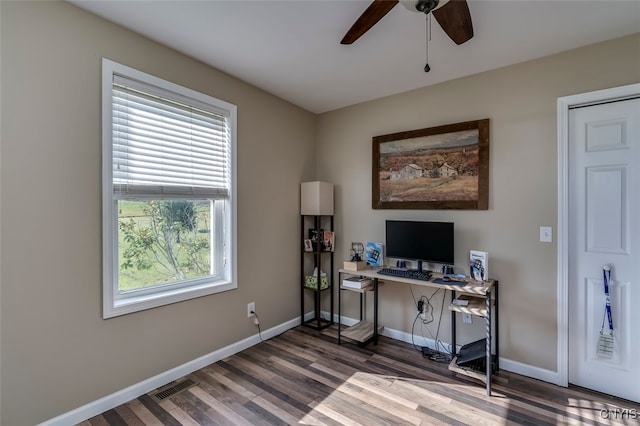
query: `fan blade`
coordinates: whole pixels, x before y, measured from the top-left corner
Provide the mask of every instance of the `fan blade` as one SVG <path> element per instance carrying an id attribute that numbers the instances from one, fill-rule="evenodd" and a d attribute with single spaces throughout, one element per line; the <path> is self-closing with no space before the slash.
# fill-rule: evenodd
<path id="1" fill-rule="evenodd" d="M 341 44 L 351 44 L 361 37 L 363 35 L 381 19 L 400 1 L 396 0 L 374 0 L 358 19 L 356 21 L 346 34 L 341 41 Z"/>
<path id="2" fill-rule="evenodd" d="M 466 0 L 451 0 L 441 7 L 433 11 L 432 14 L 448 36 L 458 45 L 464 43 L 473 37 L 473 28 L 469 9 Z"/>

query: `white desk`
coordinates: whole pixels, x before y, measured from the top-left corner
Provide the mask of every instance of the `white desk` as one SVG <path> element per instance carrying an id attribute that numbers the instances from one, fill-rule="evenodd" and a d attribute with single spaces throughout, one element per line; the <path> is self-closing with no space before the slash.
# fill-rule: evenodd
<path id="1" fill-rule="evenodd" d="M 493 279 L 482 283 L 467 279 L 464 285 L 443 284 L 401 277 L 378 274 L 378 269 L 367 269 L 356 271 L 339 269 L 338 320 L 338 344 L 341 344 L 341 294 L 342 290 L 355 291 L 361 293 L 361 320 L 362 318 L 362 294 L 367 291 L 372 291 L 374 298 L 373 305 L 374 305 L 372 334 L 370 338 L 376 346 L 378 342 L 378 288 L 380 280 L 436 288 L 443 288 L 451 291 L 451 301 L 455 300 L 458 295 L 469 295 L 469 305 L 465 306 L 450 305 L 451 315 L 451 345 L 453 353 L 454 365 L 456 352 L 456 312 L 467 313 L 485 318 L 486 326 L 486 361 L 487 369 L 484 377 L 478 377 L 474 374 L 467 374 L 473 377 L 482 379 L 486 383 L 487 395 L 491 395 L 492 338 L 492 328 L 495 328 L 495 371 L 499 370 L 498 293 L 498 281 Z M 342 286 L 343 275 L 352 275 L 370 278 L 374 281 L 372 288 L 361 290 L 356 290 Z M 432 279 L 441 278 L 443 274 L 433 273 Z M 495 305 L 495 313 L 492 314 L 492 305 Z M 368 339 L 362 343 L 370 341 Z M 466 374 L 462 371 L 454 370 Z"/>

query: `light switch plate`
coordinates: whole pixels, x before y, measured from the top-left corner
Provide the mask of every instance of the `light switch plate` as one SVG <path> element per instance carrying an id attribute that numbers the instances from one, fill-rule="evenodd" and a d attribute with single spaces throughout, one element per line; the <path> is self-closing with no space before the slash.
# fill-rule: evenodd
<path id="1" fill-rule="evenodd" d="M 552 242 L 552 227 L 542 226 L 540 228 L 540 242 Z"/>

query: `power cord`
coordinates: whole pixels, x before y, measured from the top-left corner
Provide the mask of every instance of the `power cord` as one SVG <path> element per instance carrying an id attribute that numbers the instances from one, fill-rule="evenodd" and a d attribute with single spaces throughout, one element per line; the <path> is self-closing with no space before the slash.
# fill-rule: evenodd
<path id="1" fill-rule="evenodd" d="M 441 305 L 440 316 L 438 323 L 435 340 L 436 344 L 436 351 L 443 356 L 444 356 L 447 361 L 450 355 L 451 357 L 451 346 L 448 350 L 443 343 L 438 339 L 441 322 L 445 303 L 446 291 L 443 290 L 442 303 Z M 438 347 L 442 346 L 443 352 L 447 355 L 443 355 L 438 351 Z M 440 289 L 439 289 L 431 296 L 433 297 Z"/>
<path id="2" fill-rule="evenodd" d="M 419 352 L 423 352 L 422 347 L 416 346 L 414 339 L 415 331 L 415 326 L 419 318 L 422 320 L 422 326 L 426 325 L 434 321 L 433 312 L 433 307 L 430 302 L 430 298 L 423 296 L 416 302 L 415 296 L 413 294 L 412 288 L 410 287 L 411 292 L 414 299 L 414 302 L 417 306 L 417 313 L 414 319 L 411 330 L 412 344 L 415 350 Z M 426 310 L 429 314 L 430 318 L 426 318 L 426 316 L 422 316 L 425 311 L 425 304 L 426 306 Z"/>
<path id="3" fill-rule="evenodd" d="M 419 352 L 421 352 L 421 348 L 417 346 L 416 345 L 414 339 L 414 331 L 415 325 L 419 317 L 422 310 L 420 303 L 422 303 L 422 297 L 420 298 L 420 302 L 417 301 L 415 296 L 413 292 L 413 288 L 410 284 L 409 287 L 412 297 L 414 301 L 414 306 L 418 305 L 417 306 L 418 311 L 414 319 L 411 330 L 411 334 L 412 344 L 415 350 Z"/>
<path id="4" fill-rule="evenodd" d="M 252 319 L 253 323 L 257 326 L 259 334 L 259 337 L 261 341 L 265 341 L 264 340 L 261 335 L 260 321 L 258 316 L 256 312 L 254 311 L 249 312 L 253 315 Z"/>
<path id="5" fill-rule="evenodd" d="M 415 304 L 418 310 L 416 317 L 414 319 L 411 330 L 412 344 L 415 350 L 422 353 L 423 357 L 438 362 L 450 362 L 451 350 L 447 348 L 445 344 L 438 339 L 442 318 L 446 293 L 445 289 L 437 289 L 430 297 L 422 296 L 417 302 L 411 286 L 409 286 Z M 428 332 L 435 343 L 435 350 L 425 347 L 417 347 L 414 340 L 415 326 L 419 318 L 421 318 L 423 326 L 434 322 L 433 312 L 434 310 L 431 300 L 442 290 L 443 294 L 442 299 L 442 304 L 435 338 L 427 327 Z M 421 316 L 425 311 L 425 307 L 431 318 L 426 318 L 426 316 Z M 422 338 L 427 339 L 424 335 L 424 328 L 421 327 Z M 442 352 L 438 350 L 441 346 Z"/>

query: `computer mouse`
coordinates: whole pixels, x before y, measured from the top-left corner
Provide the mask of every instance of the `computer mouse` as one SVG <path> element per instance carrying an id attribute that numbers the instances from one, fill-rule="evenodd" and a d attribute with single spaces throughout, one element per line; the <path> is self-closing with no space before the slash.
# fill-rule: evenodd
<path id="1" fill-rule="evenodd" d="M 448 276 L 444 276 L 442 279 L 442 281 L 446 282 L 450 282 L 451 280 L 452 279 Z"/>

